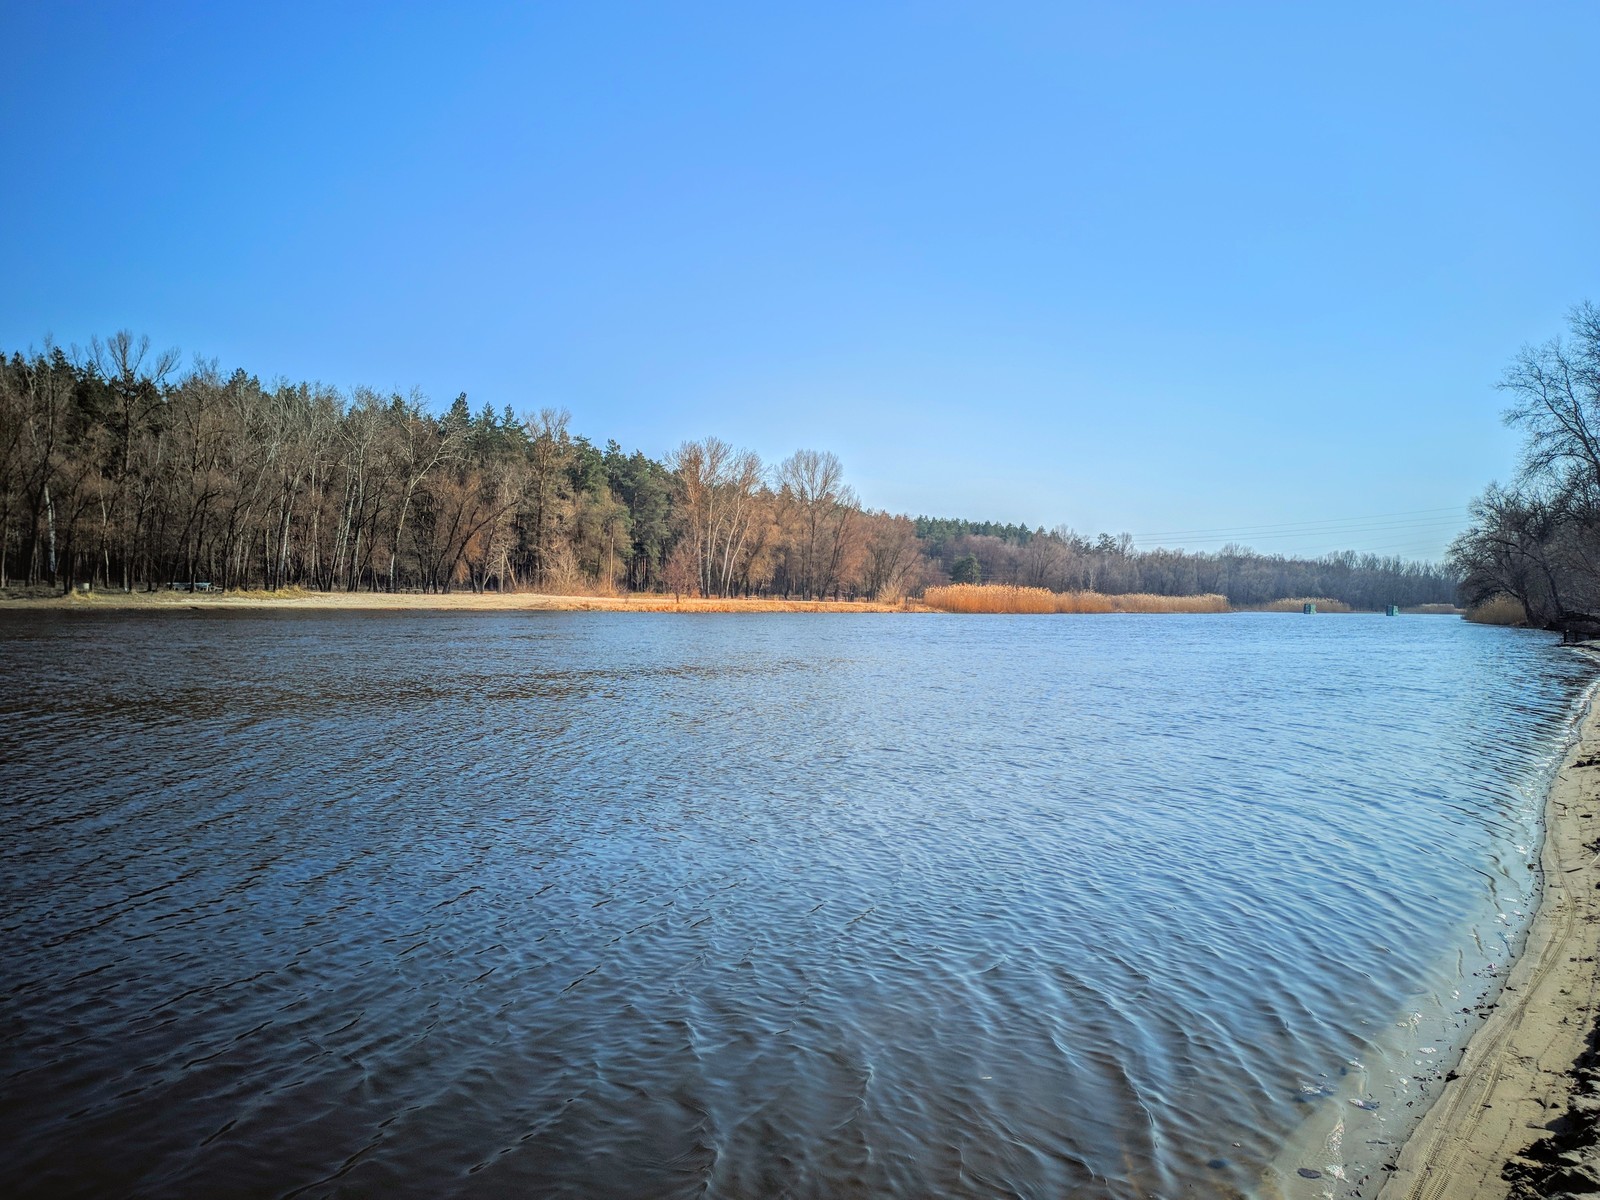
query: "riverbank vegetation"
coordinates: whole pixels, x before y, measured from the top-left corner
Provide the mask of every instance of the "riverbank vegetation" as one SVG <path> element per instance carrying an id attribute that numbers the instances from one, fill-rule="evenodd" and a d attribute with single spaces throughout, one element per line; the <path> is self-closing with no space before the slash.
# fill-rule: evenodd
<path id="1" fill-rule="evenodd" d="M 1461 578 L 1461 601 L 1473 610 L 1473 619 L 1503 624 L 1519 611 L 1530 625 L 1600 633 L 1600 309 L 1585 301 L 1570 312 L 1567 336 L 1519 351 L 1497 386 L 1512 400 L 1504 421 L 1524 432 L 1521 463 L 1510 485 L 1492 484 L 1472 503 L 1472 523 L 1451 547 L 1451 561 Z"/>
<path id="2" fill-rule="evenodd" d="M 863 507 L 830 452 L 802 448 L 774 465 L 715 436 L 685 442 L 660 459 L 576 433 L 565 410 L 473 406 L 463 393 L 438 413 L 425 397 L 261 378 L 202 360 L 182 371 L 177 352 L 155 353 L 147 340 L 123 332 L 88 347 L 0 355 L 0 585 L 144 589 L 203 583 L 233 591 L 549 593 L 898 600 L 952 584 L 991 584 L 1052 594 L 1052 611 L 1097 611 L 1095 596 L 1142 596 L 1145 610 L 1221 603 L 1249 607 L 1287 596 L 1319 595 L 1363 609 L 1446 602 L 1456 581 L 1445 567 L 1349 552 L 1310 559 L 1263 555 L 1238 545 L 1213 553 L 1135 548 L 1129 536 L 896 514 Z"/>
<path id="3" fill-rule="evenodd" d="M 922 599 L 928 607 L 947 612 L 974 613 L 1050 614 L 1061 613 L 1214 613 L 1231 611 L 1227 598 L 1219 595 L 1160 596 L 1146 593 L 1113 595 L 1085 591 L 1057 593 L 1044 588 L 1007 585 L 954 584 L 927 588 Z"/>
<path id="4" fill-rule="evenodd" d="M 1501 593 L 1467 609 L 1464 614 L 1465 619 L 1473 623 L 1508 626 L 1520 626 L 1528 624 L 1528 614 L 1522 603 L 1508 595 Z"/>
<path id="5" fill-rule="evenodd" d="M 1312 605 L 1318 613 L 1348 613 L 1353 610 L 1350 605 L 1330 597 L 1287 597 L 1254 606 L 1258 611 L 1279 612 L 1303 612 L 1306 605 Z"/>

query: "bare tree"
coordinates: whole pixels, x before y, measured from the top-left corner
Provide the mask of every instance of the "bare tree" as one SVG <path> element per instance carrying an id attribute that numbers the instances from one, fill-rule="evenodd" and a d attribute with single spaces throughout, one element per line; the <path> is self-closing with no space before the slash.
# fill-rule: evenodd
<path id="1" fill-rule="evenodd" d="M 862 589 L 871 599 L 897 600 L 909 592 L 922 561 L 914 525 L 909 518 L 882 512 L 863 514 L 865 551 L 859 576 Z"/>
<path id="2" fill-rule="evenodd" d="M 397 589 L 397 569 L 406 523 L 411 512 L 417 490 L 428 476 L 442 462 L 457 452 L 465 432 L 425 419 L 423 397 L 414 391 L 409 401 L 395 405 L 399 423 L 398 439 L 400 495 L 391 546 L 387 588 L 391 593 Z"/>
<path id="3" fill-rule="evenodd" d="M 1600 309 L 1585 301 L 1569 314 L 1570 342 L 1558 337 L 1538 347 L 1523 347 L 1497 386 L 1514 398 L 1505 416 L 1506 422 L 1527 432 L 1522 468 L 1523 480 L 1559 475 L 1574 467 L 1583 472 L 1593 486 L 1600 487 Z"/>
<path id="4" fill-rule="evenodd" d="M 559 531 L 569 514 L 570 499 L 567 472 L 572 453 L 572 440 L 569 432 L 570 414 L 564 409 L 545 408 L 523 419 L 529 444 L 526 501 L 527 550 L 530 562 L 530 573 L 537 587 L 545 586 L 556 554 Z"/>
<path id="5" fill-rule="evenodd" d="M 1516 488 L 1491 487 L 1473 503 L 1471 525 L 1452 546 L 1451 557 L 1462 578 L 1462 597 L 1475 604 L 1500 591 L 1517 598 L 1534 623 L 1555 625 L 1600 608 L 1600 336 L 1600 309 L 1585 301 L 1569 313 L 1570 340 L 1556 338 L 1540 346 L 1522 348 L 1497 386 L 1513 398 L 1504 420 L 1527 434 Z"/>
<path id="6" fill-rule="evenodd" d="M 762 481 L 761 459 L 752 451 L 737 450 L 717 437 L 708 437 L 698 442 L 685 442 L 667 458 L 669 467 L 678 475 L 683 516 L 695 561 L 700 588 L 704 594 L 729 595 L 742 562 Z"/>
<path id="7" fill-rule="evenodd" d="M 115 431 L 120 447 L 119 464 L 114 479 L 122 528 L 122 582 L 124 590 L 131 590 L 134 548 L 142 529 L 142 512 L 134 509 L 130 475 L 136 439 L 150 416 L 162 405 L 165 381 L 178 364 L 179 353 L 176 347 L 151 356 L 149 335 L 135 336 L 123 329 L 102 342 L 98 337 L 91 338 L 91 363 L 112 397 L 116 417 Z"/>
<path id="8" fill-rule="evenodd" d="M 797 578 L 802 594 L 809 598 L 820 598 L 838 585 L 841 565 L 848 550 L 852 522 L 860 508 L 854 492 L 843 481 L 843 466 L 833 453 L 801 449 L 780 464 L 777 475 L 781 499 L 795 511 L 797 536 Z"/>

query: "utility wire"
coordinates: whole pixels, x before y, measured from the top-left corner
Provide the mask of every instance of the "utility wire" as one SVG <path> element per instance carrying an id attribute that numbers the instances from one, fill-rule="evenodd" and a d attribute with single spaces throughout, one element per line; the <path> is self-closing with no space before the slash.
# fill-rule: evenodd
<path id="1" fill-rule="evenodd" d="M 1431 533 L 1441 533 L 1462 528 L 1464 522 L 1456 517 L 1428 522 L 1414 522 L 1335 528 L 1312 529 L 1278 532 L 1217 534 L 1201 537 L 1187 537 L 1176 540 L 1188 545 L 1267 542 L 1288 540 L 1315 541 L 1367 536 L 1388 537 L 1394 535 L 1415 535 L 1419 538 Z M 1149 546 L 1153 539 L 1135 537 L 1135 543 Z"/>
<path id="2" fill-rule="evenodd" d="M 1284 530 L 1311 532 L 1318 528 L 1336 529 L 1343 526 L 1401 522 L 1408 518 L 1429 517 L 1438 518 L 1442 514 L 1452 514 L 1462 518 L 1468 516 L 1468 508 L 1465 504 L 1448 507 L 1338 518 L 1325 518 L 1283 523 L 1215 527 L 1160 531 L 1133 535 L 1138 541 L 1167 537 L 1227 536 L 1232 534 L 1252 535 Z"/>

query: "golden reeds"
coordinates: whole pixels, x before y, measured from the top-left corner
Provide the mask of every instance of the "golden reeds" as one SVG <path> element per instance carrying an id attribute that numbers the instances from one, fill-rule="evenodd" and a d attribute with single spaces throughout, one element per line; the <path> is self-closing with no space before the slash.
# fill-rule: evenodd
<path id="1" fill-rule="evenodd" d="M 598 598 L 586 607 L 611 610 L 691 612 L 702 613 L 887 613 L 920 611 L 920 607 L 904 599 L 896 601 L 840 600 L 786 600 L 779 598 L 707 598 L 685 595 L 676 599 L 671 594 L 636 593 L 619 597 L 609 603 L 603 598 Z"/>
<path id="2" fill-rule="evenodd" d="M 1476 623 L 1492 625 L 1525 625 L 1527 621 L 1527 614 L 1521 602 L 1510 596 L 1501 594 L 1471 608 L 1464 614 L 1466 620 Z"/>
<path id="3" fill-rule="evenodd" d="M 931 611 L 918 601 L 904 596 L 896 600 L 785 600 L 781 598 L 706 598 L 656 593 L 631 593 L 612 595 L 555 595 L 529 591 L 455 591 L 450 593 L 313 591 L 295 586 L 276 590 L 215 590 L 202 593 L 101 591 L 63 595 L 51 588 L 36 595 L 18 596 L 10 589 L 0 600 L 6 608 L 50 608 L 68 604 L 117 609 L 171 608 L 188 610 L 205 608 L 268 609 L 278 605 L 300 609 L 367 611 L 392 610 L 437 610 L 471 612 L 520 611 L 596 611 L 743 613 L 918 613 Z"/>
<path id="4" fill-rule="evenodd" d="M 1059 613 L 1222 613 L 1230 611 L 1226 598 L 1220 595 L 1166 596 L 1147 594 L 1108 595 L 1089 591 L 1056 593 L 1044 588 L 989 584 L 954 584 L 927 588 L 923 596 L 924 604 L 944 612 L 966 613 L 1054 614 Z"/>
<path id="5" fill-rule="evenodd" d="M 1051 611 L 1070 613 L 1108 613 L 1118 611 L 1111 596 L 1091 591 L 1078 591 L 1058 594 L 1054 594 L 1055 608 Z"/>
<path id="6" fill-rule="evenodd" d="M 1349 604 L 1326 597 L 1296 597 L 1280 599 L 1252 607 L 1254 611 L 1275 612 L 1302 612 L 1306 604 L 1314 605 L 1318 613 L 1349 613 L 1354 611 Z"/>
<path id="7" fill-rule="evenodd" d="M 1056 594 L 1044 588 L 973 584 L 954 584 L 927 588 L 923 600 L 931 607 L 948 612 L 973 613 L 1024 613 L 1039 614 L 1056 612 Z"/>
<path id="8" fill-rule="evenodd" d="M 1167 596 L 1143 593 L 1106 596 L 1117 613 L 1228 613 L 1231 607 L 1226 597 L 1218 594 L 1205 594 L 1182 596 Z M 1063 608 L 1058 611 L 1074 611 Z"/>

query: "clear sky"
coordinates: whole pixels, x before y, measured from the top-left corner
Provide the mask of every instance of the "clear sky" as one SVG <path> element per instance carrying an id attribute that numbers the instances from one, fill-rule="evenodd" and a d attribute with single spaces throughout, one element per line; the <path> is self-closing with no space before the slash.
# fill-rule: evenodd
<path id="1" fill-rule="evenodd" d="M 1517 448 L 1492 385 L 1519 346 L 1556 335 L 1573 303 L 1600 298 L 1600 4 L 513 4 L 93 4 L 0 0 L 0 138 L 9 177 L 0 194 L 0 349 L 79 342 L 123 327 L 261 376 L 424 392 L 440 407 L 465 390 L 474 407 L 569 408 L 574 431 L 660 456 L 684 439 L 713 433 L 775 461 L 801 446 L 833 450 L 870 507 L 1134 534 L 1138 544 L 1440 555 L 1484 484 L 1512 473 Z"/>

